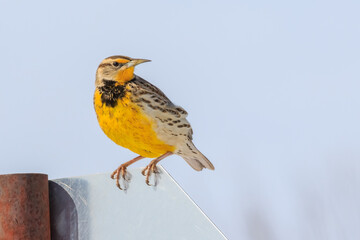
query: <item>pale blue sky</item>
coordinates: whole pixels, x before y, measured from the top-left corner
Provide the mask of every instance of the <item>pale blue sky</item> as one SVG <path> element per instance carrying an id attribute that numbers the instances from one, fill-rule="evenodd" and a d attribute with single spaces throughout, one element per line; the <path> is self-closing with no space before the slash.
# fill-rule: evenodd
<path id="1" fill-rule="evenodd" d="M 92 103 L 96 68 L 103 58 L 117 54 L 153 60 L 136 68 L 136 73 L 161 88 L 173 102 L 185 108 L 189 113 L 189 120 L 194 129 L 194 143 L 215 165 L 216 171 L 195 172 L 179 157 L 175 156 L 163 161 L 163 165 L 229 239 L 360 239 L 360 233 L 360 125 L 360 23 L 360 1 L 308 1 L 121 1 L 8 1 L 0 0 L 0 61 L 1 71 L 0 118 L 0 173 L 25 172 L 43 172 L 54 178 L 91 174 L 112 171 L 121 163 L 133 158 L 135 154 L 112 143 L 102 132 L 98 126 Z M 135 167 L 144 167 L 149 161 L 140 161 Z"/>

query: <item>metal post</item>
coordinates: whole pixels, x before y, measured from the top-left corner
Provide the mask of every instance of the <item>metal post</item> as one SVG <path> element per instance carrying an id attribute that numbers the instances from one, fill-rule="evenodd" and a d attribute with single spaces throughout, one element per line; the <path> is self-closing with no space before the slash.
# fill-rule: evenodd
<path id="1" fill-rule="evenodd" d="M 48 176 L 44 174 L 11 174 L 7 175 L 0 175 L 0 239 L 25 239 L 50 240 L 50 228 Z"/>

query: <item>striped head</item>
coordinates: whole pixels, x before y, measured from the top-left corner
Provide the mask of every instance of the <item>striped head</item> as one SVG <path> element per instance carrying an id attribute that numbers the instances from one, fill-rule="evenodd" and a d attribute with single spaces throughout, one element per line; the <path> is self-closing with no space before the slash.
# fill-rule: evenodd
<path id="1" fill-rule="evenodd" d="M 134 78 L 134 67 L 139 64 L 151 61 L 144 59 L 134 59 L 129 57 L 117 55 L 116 56 L 112 56 L 105 59 L 101 62 L 97 70 L 96 75 L 96 80 L 95 84 L 97 88 L 98 87 L 104 86 L 104 81 L 114 81 L 121 85 L 122 85 Z"/>

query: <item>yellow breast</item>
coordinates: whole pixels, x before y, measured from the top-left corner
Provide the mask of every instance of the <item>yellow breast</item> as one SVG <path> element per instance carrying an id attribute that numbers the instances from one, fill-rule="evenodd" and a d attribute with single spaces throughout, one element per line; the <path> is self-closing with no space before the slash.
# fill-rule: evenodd
<path id="1" fill-rule="evenodd" d="M 96 89 L 94 97 L 94 105 L 98 121 L 100 126 L 106 135 L 117 144 L 126 148 L 144 157 L 152 158 L 157 157 L 167 152 L 173 152 L 176 148 L 165 143 L 158 138 L 155 131 L 153 130 L 156 124 L 154 120 L 143 114 L 142 110 L 135 104 L 130 101 L 129 94 L 128 92 L 123 98 L 119 99 L 115 107 L 108 106 L 103 103 L 101 99 L 101 93 Z"/>

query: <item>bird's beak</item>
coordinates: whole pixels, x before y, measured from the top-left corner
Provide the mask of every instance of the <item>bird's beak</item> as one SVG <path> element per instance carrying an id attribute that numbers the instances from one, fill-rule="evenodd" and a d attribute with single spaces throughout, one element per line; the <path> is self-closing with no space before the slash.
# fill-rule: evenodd
<path id="1" fill-rule="evenodd" d="M 132 60 L 124 65 L 120 68 L 120 71 L 124 70 L 128 68 L 133 67 L 139 64 L 146 62 L 150 62 L 152 60 L 142 59 L 132 59 Z"/>

